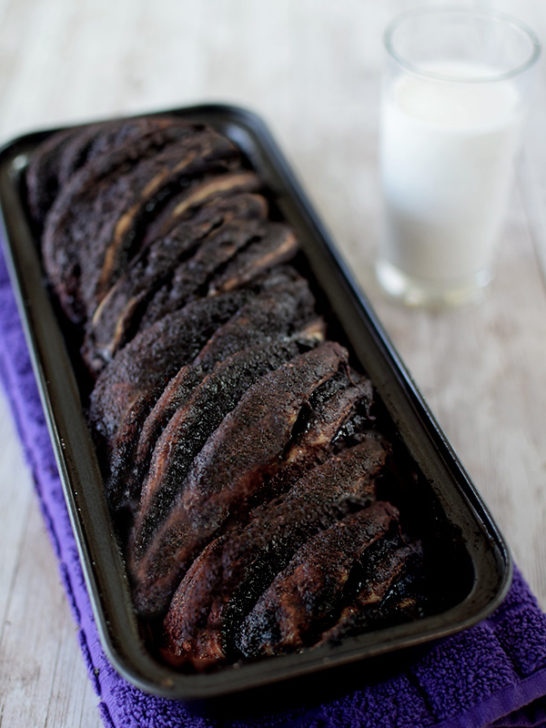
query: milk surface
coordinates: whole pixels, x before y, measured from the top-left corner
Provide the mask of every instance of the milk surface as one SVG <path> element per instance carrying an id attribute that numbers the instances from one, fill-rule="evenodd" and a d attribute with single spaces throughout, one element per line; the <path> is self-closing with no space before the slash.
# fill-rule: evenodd
<path id="1" fill-rule="evenodd" d="M 432 282 L 463 283 L 490 267 L 494 244 L 502 222 L 511 182 L 513 162 L 519 139 L 522 118 L 516 85 L 510 80 L 473 82 L 441 81 L 410 73 L 402 73 L 384 95 L 382 108 L 381 149 L 381 168 L 385 213 L 385 228 L 381 257 L 407 275 Z M 495 75 L 490 68 L 462 63 L 428 65 L 423 71 L 456 77 L 483 79 Z"/>

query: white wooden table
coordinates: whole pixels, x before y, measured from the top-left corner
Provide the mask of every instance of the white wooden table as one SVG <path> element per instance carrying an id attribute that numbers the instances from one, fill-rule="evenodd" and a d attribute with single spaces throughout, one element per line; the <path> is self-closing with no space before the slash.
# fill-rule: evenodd
<path id="1" fill-rule="evenodd" d="M 510 203 L 507 225 L 499 247 L 497 275 L 484 304 L 439 314 L 403 309 L 383 298 L 370 273 L 380 220 L 376 152 L 381 29 L 392 15 L 412 5 L 407 2 L 360 0 L 278 0 L 270 4 L 259 0 L 143 1 L 0 0 L 0 136 L 4 140 L 30 129 L 122 113 L 164 108 L 207 100 L 225 100 L 254 108 L 266 118 L 369 296 L 384 325 L 510 543 L 514 556 L 541 602 L 546 608 L 546 291 L 534 247 L 546 241 L 546 145 L 537 129 L 546 127 L 546 101 L 538 94 L 534 128 L 526 142 L 528 159 Z M 87 677 L 53 555 L 3 394 L 0 398 L 0 727 L 71 728 L 100 726 L 95 698 Z M 490 4 L 526 17 L 545 40 L 546 17 L 540 3 L 507 1 Z"/>

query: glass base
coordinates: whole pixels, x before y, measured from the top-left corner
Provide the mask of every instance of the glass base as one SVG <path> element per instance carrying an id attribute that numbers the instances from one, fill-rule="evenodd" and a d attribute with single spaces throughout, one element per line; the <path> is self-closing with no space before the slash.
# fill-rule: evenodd
<path id="1" fill-rule="evenodd" d="M 383 259 L 376 262 L 376 276 L 383 290 L 391 297 L 409 306 L 419 306 L 433 308 L 445 308 L 482 300 L 485 289 L 492 279 L 489 271 L 480 271 L 475 274 L 472 279 L 463 281 L 433 281 L 412 277 Z"/>

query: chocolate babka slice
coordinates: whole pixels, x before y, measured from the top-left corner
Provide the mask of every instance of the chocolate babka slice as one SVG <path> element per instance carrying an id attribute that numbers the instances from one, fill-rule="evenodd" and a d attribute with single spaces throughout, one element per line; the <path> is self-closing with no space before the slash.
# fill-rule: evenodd
<path id="1" fill-rule="evenodd" d="M 246 304 L 213 334 L 193 361 L 183 366 L 168 383 L 142 426 L 135 454 L 133 470 L 130 477 L 140 482 L 147 471 L 153 450 L 159 437 L 171 418 L 179 408 L 184 407 L 206 375 L 217 368 L 216 377 L 225 370 L 218 369 L 219 364 L 240 353 L 258 348 L 283 344 L 285 338 L 306 341 L 309 349 L 311 343 L 323 340 L 325 326 L 323 321 L 315 316 L 313 298 L 305 280 L 296 276 L 281 276 L 275 273 L 272 278 L 278 284 L 266 287 Z M 245 359 L 240 357 L 236 361 L 244 364 Z M 232 386 L 233 382 L 225 385 Z"/>
<path id="2" fill-rule="evenodd" d="M 132 335 L 172 310 L 183 307 L 190 300 L 197 298 L 196 294 L 207 278 L 207 266 L 212 269 L 221 264 L 222 256 L 228 259 L 234 250 L 238 236 L 229 234 L 234 225 L 238 228 L 253 220 L 264 220 L 267 213 L 267 204 L 262 196 L 247 194 L 235 194 L 230 197 L 213 198 L 200 207 L 191 210 L 191 214 L 177 225 L 167 234 L 145 247 L 113 285 L 96 310 L 88 324 L 82 354 L 91 369 L 98 371 Z M 186 269 L 186 279 L 179 282 L 179 292 L 176 300 L 172 280 L 182 264 Z M 168 291 L 172 299 L 159 311 L 158 291 Z M 256 186 L 257 178 L 247 176 L 247 184 Z"/>
<path id="3" fill-rule="evenodd" d="M 169 509 L 196 456 L 227 413 L 233 409 L 249 386 L 258 378 L 304 350 L 314 347 L 323 336 L 320 329 L 304 336 L 304 332 L 291 338 L 281 337 L 236 353 L 217 365 L 177 410 L 163 430 L 155 448 L 149 474 L 144 483 L 130 547 L 135 554 L 143 554 L 154 534 L 169 514 Z M 319 386 L 302 409 L 292 430 L 290 446 L 286 447 L 281 461 L 274 476 L 267 479 L 260 488 L 258 498 L 267 501 L 286 490 L 309 469 L 322 462 L 335 451 L 355 443 L 354 439 L 341 442 L 340 435 L 348 422 L 369 405 L 370 393 L 369 381 L 353 372 L 348 376 L 343 368 L 336 375 Z M 367 436 L 361 427 L 361 440 Z M 254 515 L 259 514 L 261 509 L 255 508 Z M 253 504 L 252 496 L 247 503 Z"/>
<path id="4" fill-rule="evenodd" d="M 271 222 L 262 226 L 249 242 L 249 244 L 221 269 L 216 274 L 208 283 L 208 295 L 211 295 L 232 290 L 240 286 L 248 284 L 264 271 L 272 267 L 291 260 L 294 256 L 298 249 L 298 242 L 294 233 L 289 227 L 283 224 Z"/>
<path id="5" fill-rule="evenodd" d="M 297 242 L 294 233 L 285 225 L 248 219 L 241 221 L 233 221 L 220 227 L 202 241 L 196 254 L 189 261 L 184 261 L 175 269 L 167 282 L 156 292 L 147 306 L 141 320 L 143 326 L 149 324 L 197 297 L 208 296 L 234 289 L 248 284 L 266 270 L 288 260 L 297 252 Z"/>
<path id="6" fill-rule="evenodd" d="M 187 218 L 193 211 L 211 202 L 243 192 L 254 192 L 260 190 L 262 183 L 258 176 L 252 171 L 234 164 L 233 171 L 226 170 L 220 174 L 219 169 L 192 180 L 185 180 L 179 191 L 175 190 L 173 196 L 168 198 L 163 205 L 155 210 L 154 217 L 148 220 L 145 229 L 142 234 L 142 249 L 154 242 L 170 234 L 174 227 Z"/>
<path id="7" fill-rule="evenodd" d="M 311 470 L 293 485 L 287 493 L 251 514 L 248 525 L 241 530 L 235 528 L 211 542 L 195 561 L 181 582 L 172 600 L 164 622 L 166 640 L 164 657 L 173 664 L 188 662 L 200 668 L 229 659 L 232 641 L 241 622 L 273 580 L 289 563 L 292 557 L 304 543 L 351 512 L 367 506 L 376 499 L 375 481 L 384 466 L 388 453 L 387 445 L 379 438 L 370 435 L 362 443 L 335 456 Z"/>
<path id="8" fill-rule="evenodd" d="M 316 390 L 302 409 L 293 430 L 291 443 L 286 449 L 278 470 L 268 481 L 267 486 L 271 497 L 281 493 L 308 470 L 326 460 L 329 456 L 355 444 L 366 438 L 376 424 L 370 410 L 373 404 L 373 389 L 370 381 L 347 366 L 339 370 L 334 377 L 324 383 Z"/>
<path id="9" fill-rule="evenodd" d="M 165 197 L 179 190 L 186 180 L 216 170 L 220 173 L 239 165 L 239 155 L 233 144 L 225 137 L 208 128 L 167 119 L 159 129 L 130 141 L 108 154 L 103 154 L 87 163 L 64 185 L 47 218 L 43 239 L 43 255 L 47 272 L 66 313 L 73 322 L 80 323 L 91 316 L 128 261 L 139 249 L 139 229 L 147 218 L 153 217 L 155 207 L 165 201 Z"/>
<path id="10" fill-rule="evenodd" d="M 164 611 L 179 580 L 201 548 L 224 528 L 230 517 L 238 517 L 254 494 L 263 486 L 264 477 L 275 474 L 284 450 L 290 441 L 292 430 L 304 403 L 323 382 L 332 377 L 347 360 L 347 351 L 337 343 L 326 342 L 260 378 L 244 395 L 237 406 L 227 415 L 196 457 L 170 513 L 143 554 L 130 552 L 129 564 L 134 586 L 134 595 L 137 608 L 141 614 L 153 615 Z"/>
<path id="11" fill-rule="evenodd" d="M 301 648 L 314 643 L 324 624 L 336 613 L 343 602 L 344 590 L 354 566 L 361 560 L 372 545 L 386 534 L 398 517 L 398 512 L 391 504 L 378 502 L 364 509 L 349 515 L 308 540 L 296 553 L 285 569 L 280 572 L 243 621 L 237 632 L 235 640 L 237 647 L 245 657 L 278 654 Z"/>
<path id="12" fill-rule="evenodd" d="M 99 376 L 91 394 L 88 419 L 93 430 L 102 461 L 108 500 L 113 508 L 129 504 L 135 495 L 127 491 L 128 484 L 125 476 L 130 471 L 141 425 L 169 380 L 184 364 L 192 361 L 217 329 L 237 312 L 251 296 L 250 290 L 241 290 L 208 299 L 199 300 L 168 316 L 142 332 L 123 348 Z"/>
<path id="13" fill-rule="evenodd" d="M 171 144 L 151 159 L 141 161 L 128 173 L 118 180 L 118 184 L 110 187 L 111 201 L 118 211 L 111 219 L 110 225 L 102 225 L 99 240 L 92 246 L 90 263 L 83 268 L 81 279 L 81 294 L 86 307 L 87 317 L 93 316 L 98 305 L 134 255 L 139 253 L 142 236 L 141 232 L 157 204 L 162 204 L 165 197 L 178 187 L 184 185 L 208 172 L 217 171 L 221 174 L 231 167 L 224 164 L 224 159 L 232 157 L 233 152 L 224 138 L 208 130 L 190 139 L 184 144 Z"/>
<path id="14" fill-rule="evenodd" d="M 173 117 L 140 117 L 128 120 L 99 122 L 55 133 L 39 146 L 32 156 L 26 174 L 27 194 L 31 214 L 39 230 L 63 185 L 67 183 L 77 171 L 88 162 L 103 154 L 112 154 L 116 148 L 151 132 L 161 130 L 166 123 L 172 123 Z"/>
<path id="15" fill-rule="evenodd" d="M 372 628 L 418 617 L 425 602 L 424 589 L 423 547 L 421 541 L 409 540 L 400 533 L 393 533 L 370 550 L 362 564 L 359 564 L 352 574 L 346 593 L 345 604 L 332 625 L 322 633 L 316 645 L 329 643 L 336 644 L 346 637 L 360 634 Z"/>
<path id="16" fill-rule="evenodd" d="M 61 187 L 67 183 L 76 172 L 89 162 L 104 154 L 110 155 L 117 149 L 155 131 L 160 131 L 167 124 L 177 121 L 175 117 L 162 115 L 154 116 L 137 117 L 124 120 L 105 121 L 87 125 L 75 130 L 75 134 L 64 147 L 60 156 L 59 171 L 59 182 Z"/>
<path id="17" fill-rule="evenodd" d="M 139 524 L 143 519 L 150 520 L 151 501 L 156 498 L 163 504 L 166 493 L 174 493 L 176 486 L 167 487 L 170 479 L 166 475 L 165 467 L 170 459 L 176 463 L 175 474 L 177 484 L 187 472 L 195 455 L 193 439 L 197 430 L 191 432 L 193 418 L 199 417 L 199 408 L 194 406 L 201 399 L 204 413 L 212 406 L 221 410 L 223 401 L 235 404 L 233 392 L 246 391 L 243 383 L 262 369 L 271 368 L 279 356 L 294 350 L 294 356 L 324 340 L 324 324 L 319 318 L 291 337 L 281 336 L 271 339 L 249 337 L 249 347 L 228 356 L 223 364 L 217 364 L 199 386 L 196 382 L 201 372 L 198 356 L 193 364 L 185 367 L 171 381 L 144 423 L 135 458 L 136 470 L 140 477 L 147 471 L 153 449 L 153 463 L 143 485 L 135 531 L 139 531 Z M 340 370 L 334 377 L 318 387 L 301 410 L 292 432 L 290 445 L 286 448 L 276 473 L 269 477 L 264 487 L 268 497 L 278 495 L 309 468 L 323 461 L 331 453 L 353 444 L 366 435 L 362 417 L 371 403 L 371 387 L 368 379 Z M 359 418 L 359 437 L 345 437 L 346 426 Z M 191 455 L 183 464 L 176 454 L 179 448 Z M 137 536 L 135 546 L 141 551 L 142 543 Z M 209 390 L 212 402 L 202 400 Z M 154 464 L 159 461 L 162 465 L 160 472 Z M 368 428 L 373 427 L 373 419 L 368 419 Z M 188 434 L 182 436 L 182 425 Z"/>
<path id="18" fill-rule="evenodd" d="M 261 377 L 316 345 L 318 341 L 314 339 L 280 337 L 270 342 L 237 352 L 215 367 L 172 416 L 156 444 L 148 476 L 144 480 L 139 507 L 130 548 L 137 553 L 143 553 L 155 531 L 168 515 L 171 506 L 192 465 L 194 459 L 227 414 L 233 410 L 247 390 Z"/>
<path id="19" fill-rule="evenodd" d="M 31 216 L 37 228 L 41 230 L 47 214 L 54 202 L 61 186 L 59 178 L 62 151 L 70 141 L 78 132 L 74 130 L 66 130 L 52 135 L 38 147 L 32 156 L 26 174 L 27 199 Z"/>
<path id="20" fill-rule="evenodd" d="M 64 147 L 59 159 L 58 182 L 60 188 L 69 181 L 76 172 L 84 166 L 87 162 L 96 157 L 101 153 L 111 153 L 119 144 L 115 144 L 118 130 L 126 124 L 114 121 L 90 124 L 76 130 L 69 141 Z M 138 132 L 135 128 L 135 137 L 150 131 L 150 121 L 140 120 Z M 93 154 L 94 144 L 99 137 L 103 137 L 104 142 Z M 152 123 L 157 128 L 157 123 L 154 119 Z"/>

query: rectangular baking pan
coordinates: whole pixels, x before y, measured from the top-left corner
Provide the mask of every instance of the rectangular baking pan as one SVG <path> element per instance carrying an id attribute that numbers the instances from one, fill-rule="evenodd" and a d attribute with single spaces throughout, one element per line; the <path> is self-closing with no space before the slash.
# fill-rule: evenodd
<path id="1" fill-rule="evenodd" d="M 502 600 L 511 581 L 511 559 L 505 543 L 478 494 L 427 407 L 364 296 L 263 122 L 250 111 L 226 105 L 205 105 L 159 112 L 208 123 L 237 143 L 264 182 L 270 197 L 299 237 L 313 287 L 323 309 L 335 323 L 335 332 L 372 380 L 406 450 L 419 469 L 431 507 L 460 535 L 461 548 L 447 578 L 462 585 L 457 598 L 442 611 L 417 620 L 368 632 L 339 644 L 226 668 L 210 674 L 182 674 L 158 662 L 145 646 L 132 606 L 124 563 L 104 495 L 101 475 L 82 409 L 75 364 L 71 359 L 58 312 L 45 284 L 37 240 L 33 237 L 23 197 L 22 173 L 33 150 L 51 131 L 33 133 L 14 140 L 0 151 L 0 202 L 6 241 L 6 254 L 54 448 L 84 573 L 103 647 L 113 665 L 128 680 L 147 692 L 178 699 L 205 699 L 262 686 L 398 651 L 456 632 L 484 619 Z"/>

